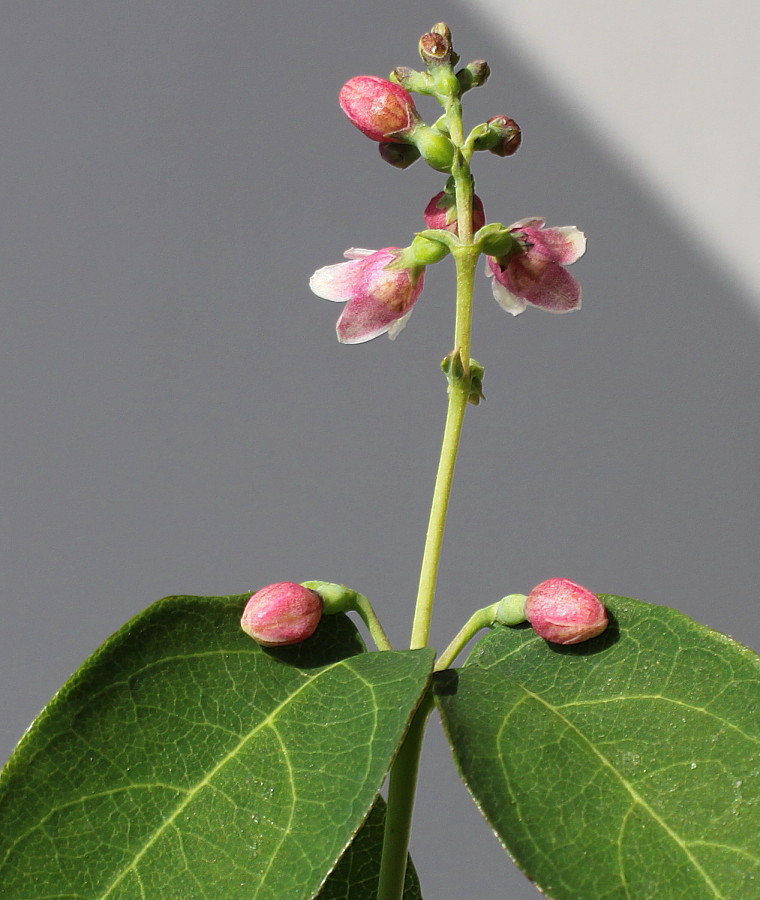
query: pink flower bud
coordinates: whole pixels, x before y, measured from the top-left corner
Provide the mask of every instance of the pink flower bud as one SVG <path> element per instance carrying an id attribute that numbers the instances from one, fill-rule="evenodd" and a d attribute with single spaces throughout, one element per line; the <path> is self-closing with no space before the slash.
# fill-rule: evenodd
<path id="1" fill-rule="evenodd" d="M 598 635 L 606 629 L 608 622 L 606 609 L 597 596 L 585 588 L 567 579 L 554 578 L 542 582 L 531 590 L 526 599 L 524 611 L 526 617 L 537 634 L 549 642 L 560 644 L 573 644 L 585 641 Z"/>
<path id="2" fill-rule="evenodd" d="M 289 582 L 281 582 L 264 587 L 252 595 L 246 605 L 241 620 L 241 628 L 252 638 L 263 646 L 283 646 L 303 641 L 312 635 L 316 629 L 322 614 L 323 602 L 319 594 L 298 584 Z"/>
<path id="3" fill-rule="evenodd" d="M 411 96 L 407 90 L 399 85 L 375 76 L 364 75 L 352 78 L 343 85 L 339 94 L 339 101 L 341 108 L 350 121 L 370 139 L 380 142 L 404 142 L 404 137 L 421 121 Z"/>
<path id="4" fill-rule="evenodd" d="M 458 233 L 456 206 L 454 195 L 441 191 L 432 198 L 424 210 L 424 218 L 428 228 L 447 230 L 453 233 Z M 485 214 L 482 202 L 478 196 L 474 194 L 473 201 L 472 224 L 473 232 L 478 231 L 485 223 Z"/>

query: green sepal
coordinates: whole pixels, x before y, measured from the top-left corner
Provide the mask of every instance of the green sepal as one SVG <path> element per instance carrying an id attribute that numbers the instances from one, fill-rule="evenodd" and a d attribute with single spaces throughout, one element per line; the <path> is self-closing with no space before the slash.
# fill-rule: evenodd
<path id="1" fill-rule="evenodd" d="M 506 227 L 499 223 L 489 223 L 478 230 L 474 237 L 474 242 L 484 254 L 502 259 L 522 250 L 520 243 Z"/>

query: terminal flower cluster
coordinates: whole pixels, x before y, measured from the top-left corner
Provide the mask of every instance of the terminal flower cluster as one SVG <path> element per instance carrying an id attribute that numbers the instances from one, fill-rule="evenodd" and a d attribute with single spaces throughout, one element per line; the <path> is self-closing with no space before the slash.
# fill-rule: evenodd
<path id="1" fill-rule="evenodd" d="M 352 248 L 344 253 L 349 261 L 321 267 L 310 279 L 311 290 L 321 298 L 347 303 L 337 322 L 337 336 L 342 343 L 363 343 L 386 333 L 393 340 L 406 324 L 421 293 L 427 260 L 414 253 L 414 244 L 407 248 L 387 247 L 375 251 Z M 566 269 L 586 252 L 586 236 L 575 226 L 545 227 L 545 219 L 533 216 L 501 228 L 502 242 L 498 252 L 488 253 L 486 240 L 480 241 L 494 297 L 502 308 L 516 316 L 530 306 L 556 313 L 570 312 L 581 307 L 581 285 Z M 380 144 L 382 158 L 403 169 L 421 156 L 435 169 L 451 172 L 455 152 L 447 134 L 423 122 L 408 88 L 424 93 L 436 94 L 429 76 L 400 68 L 391 73 L 396 82 L 363 74 L 344 83 L 339 96 L 340 107 L 351 122 L 366 136 Z M 520 128 L 508 116 L 495 116 L 473 131 L 471 150 L 486 149 L 500 156 L 512 156 L 521 142 Z M 438 193 L 427 203 L 423 214 L 429 237 L 436 231 L 458 236 L 456 194 L 448 188 Z M 476 243 L 486 220 L 482 199 L 473 195 L 472 226 Z M 483 82 L 472 78 L 471 71 L 482 72 L 484 64 L 479 61 L 462 70 L 465 89 Z"/>

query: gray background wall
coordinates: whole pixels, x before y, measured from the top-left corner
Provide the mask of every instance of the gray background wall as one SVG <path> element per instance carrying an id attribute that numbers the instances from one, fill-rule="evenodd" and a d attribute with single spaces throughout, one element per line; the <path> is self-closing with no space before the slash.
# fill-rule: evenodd
<path id="1" fill-rule="evenodd" d="M 405 642 L 446 399 L 438 363 L 451 346 L 452 270 L 448 261 L 434 268 L 410 324 L 398 339 L 345 348 L 332 335 L 339 308 L 308 293 L 307 276 L 351 246 L 406 244 L 444 178 L 420 166 L 398 173 L 343 118 L 334 99 L 343 80 L 363 72 L 385 75 L 396 64 L 415 65 L 417 37 L 438 19 L 449 21 L 462 58 L 487 57 L 495 71 L 489 86 L 468 96 L 469 125 L 499 113 L 512 115 L 524 129 L 524 148 L 511 161 L 483 155 L 475 174 L 490 219 L 507 223 L 531 214 L 585 228 L 591 249 L 574 270 L 584 285 L 584 310 L 561 318 L 531 310 L 514 320 L 495 306 L 485 277 L 477 287 L 474 355 L 486 365 L 486 404 L 469 411 L 446 543 L 433 641 L 441 648 L 472 609 L 558 574 L 607 591 L 672 605 L 754 647 L 760 646 L 757 601 L 758 320 L 749 299 L 568 102 L 551 91 L 532 60 L 463 4 L 447 0 L 375 4 L 289 2 L 256 7 L 242 0 L 33 3 L 7 0 L 0 40 L 0 183 L 2 187 L 0 294 L 2 569 L 0 573 L 0 754 L 7 755 L 31 718 L 82 659 L 124 621 L 166 593 L 240 593 L 277 580 L 338 579 L 371 595 L 396 642 Z M 511 867 L 459 784 L 436 726 L 430 736 L 413 847 L 427 897 L 531 897 L 536 893 Z"/>

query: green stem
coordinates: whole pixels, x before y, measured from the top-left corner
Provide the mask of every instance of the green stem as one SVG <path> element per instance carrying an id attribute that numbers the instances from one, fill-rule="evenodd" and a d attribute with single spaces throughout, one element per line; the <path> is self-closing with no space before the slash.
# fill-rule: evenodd
<path id="1" fill-rule="evenodd" d="M 378 650 L 392 650 L 393 648 L 381 623 L 367 597 L 357 592 L 353 604 L 353 608 L 360 616 L 364 622 Z"/>
<path id="2" fill-rule="evenodd" d="M 469 163 L 462 150 L 464 140 L 460 98 L 452 96 L 446 104 L 447 122 L 450 136 L 457 149 L 452 170 L 455 183 L 459 242 L 452 252 L 456 265 L 456 319 L 452 370 L 455 357 L 461 362 L 462 374 L 450 379 L 446 420 L 426 536 L 409 649 L 420 649 L 428 644 L 444 530 L 465 411 L 471 391 L 470 367 L 471 319 L 475 271 L 479 253 L 473 243 L 472 215 L 473 194 Z M 433 703 L 429 690 L 414 717 L 390 772 L 384 840 L 377 900 L 401 900 L 419 763 L 425 726 Z"/>
<path id="3" fill-rule="evenodd" d="M 377 896 L 377 900 L 401 900 L 403 893 L 415 791 L 422 745 L 426 723 L 433 706 L 432 693 L 428 690 L 413 717 L 404 741 L 393 764 L 389 781 L 383 849 Z"/>
<path id="4" fill-rule="evenodd" d="M 476 633 L 482 629 L 493 626 L 495 613 L 500 603 L 496 603 L 487 607 L 477 610 L 467 621 L 436 661 L 434 671 L 442 671 L 448 668 L 463 648 Z"/>

